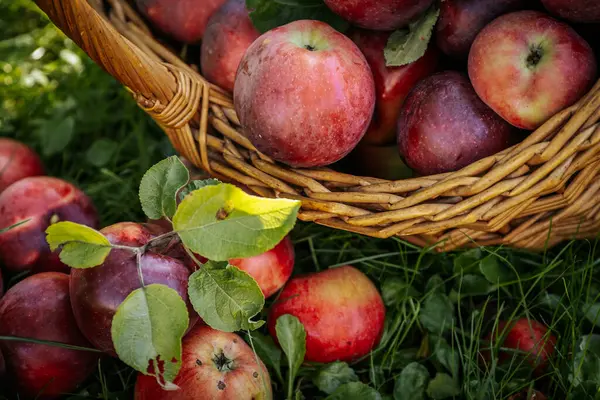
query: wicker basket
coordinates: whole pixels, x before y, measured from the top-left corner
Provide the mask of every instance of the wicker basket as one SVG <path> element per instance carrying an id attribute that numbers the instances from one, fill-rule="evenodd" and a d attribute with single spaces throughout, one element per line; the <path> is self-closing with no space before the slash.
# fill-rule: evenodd
<path id="1" fill-rule="evenodd" d="M 419 178 L 395 181 L 348 175 L 325 168 L 311 169 L 294 169 L 274 162 L 259 152 L 241 133 L 230 95 L 207 81 L 154 38 L 150 30 L 126 0 L 35 0 L 41 9 L 97 63 L 129 89 L 140 106 L 160 124 L 179 153 L 215 177 L 245 185 L 261 196 L 291 198 L 303 201 L 299 219 L 379 238 L 396 236 L 423 247 L 437 243 L 437 249 L 447 251 L 461 247 L 505 244 L 513 247 L 542 249 L 567 239 L 596 237 L 600 229 L 600 82 L 578 103 L 559 113 L 519 144 L 493 156 L 478 161 L 460 171 Z"/>

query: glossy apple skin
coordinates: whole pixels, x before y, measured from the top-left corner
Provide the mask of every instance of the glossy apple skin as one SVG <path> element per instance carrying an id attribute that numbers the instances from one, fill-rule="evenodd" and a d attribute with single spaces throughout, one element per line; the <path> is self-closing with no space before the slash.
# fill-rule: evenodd
<path id="1" fill-rule="evenodd" d="M 233 93 L 236 74 L 241 60 L 247 49 L 260 35 L 253 25 L 249 17 L 244 0 L 228 0 L 210 19 L 203 38 L 201 52 L 201 68 L 203 76 L 213 83 Z"/>
<path id="2" fill-rule="evenodd" d="M 181 389 L 174 391 L 164 391 L 156 382 L 155 378 L 138 374 L 135 390 L 135 400 L 187 400 L 192 399 L 215 400 L 272 400 L 271 384 L 268 372 L 261 361 L 257 362 L 257 358 L 250 347 L 238 335 L 215 330 L 205 325 L 198 325 L 183 339 L 182 350 L 182 367 L 174 383 Z M 225 356 L 226 361 L 231 361 L 231 368 L 219 368 L 215 359 Z"/>
<path id="3" fill-rule="evenodd" d="M 90 348 L 92 347 L 80 332 L 75 322 L 69 299 L 69 275 L 56 272 L 47 272 L 30 276 L 9 289 L 0 302 L 0 335 L 20 337 L 52 341 Z M 99 357 L 98 353 L 85 351 L 73 350 L 52 346 L 22 342 L 0 342 L 0 346 L 5 357 L 7 371 L 18 393 L 26 398 L 50 399 L 59 397 L 63 393 L 73 392 L 95 369 Z"/>
<path id="4" fill-rule="evenodd" d="M 0 193 L 13 183 L 24 178 L 32 176 L 39 176 L 45 174 L 44 167 L 40 158 L 31 148 L 20 142 L 7 138 L 0 138 Z"/>
<path id="5" fill-rule="evenodd" d="M 470 50 L 468 64 L 469 77 L 479 97 L 497 113 L 510 123 L 520 128 L 534 130 L 559 111 L 571 105 L 581 98 L 591 86 L 596 76 L 597 65 L 593 52 L 589 44 L 567 25 L 537 11 L 520 11 L 499 17 L 483 29 L 477 37 Z M 537 48 L 541 57 L 538 63 L 532 63 L 532 46 Z"/>
<path id="6" fill-rule="evenodd" d="M 276 340 L 276 321 L 281 315 L 290 314 L 298 318 L 306 330 L 306 350 L 305 361 L 328 363 L 336 360 L 347 361 L 355 360 L 369 353 L 379 341 L 383 332 L 385 313 L 383 301 L 377 289 L 367 276 L 352 266 L 345 266 L 293 278 L 289 281 L 272 307 L 268 319 L 268 326 L 271 336 Z"/>
<path id="7" fill-rule="evenodd" d="M 424 79 L 412 91 L 403 105 L 398 123 L 398 144 L 400 153 L 411 168 L 422 175 L 428 175 L 458 170 L 480 159 L 494 154 L 510 146 L 513 128 L 498 116 L 478 98 L 466 76 L 454 71 L 446 71 Z"/>
<path id="8" fill-rule="evenodd" d="M 438 46 L 445 54 L 462 58 L 467 58 L 471 46 L 477 35 L 487 24 L 497 17 L 503 14 L 521 9 L 531 3 L 526 0 L 449 0 L 441 2 L 439 19 L 436 28 L 436 41 Z"/>
<path id="9" fill-rule="evenodd" d="M 226 0 L 136 0 L 137 6 L 144 16 L 149 19 L 152 24 L 162 31 L 178 41 L 186 43 L 195 43 L 201 40 L 205 30 L 209 19 Z"/>
<path id="10" fill-rule="evenodd" d="M 407 25 L 410 21 L 417 17 L 431 6 L 434 0 L 324 0 L 328 7 L 334 12 L 355 25 L 363 28 L 375 30 L 391 31 Z"/>
<path id="11" fill-rule="evenodd" d="M 596 0 L 540 0 L 549 13 L 572 22 L 585 23 L 600 23 L 600 3 Z"/>
<path id="12" fill-rule="evenodd" d="M 272 30 L 264 34 L 251 45 L 242 60 L 237 75 L 234 90 L 234 104 L 245 134 L 260 151 L 276 160 L 295 167 L 312 167 L 328 165 L 346 156 L 363 137 L 372 117 L 375 101 L 375 91 L 372 73 L 362 53 L 352 41 L 326 24 L 318 21 L 301 20 Z"/>
<path id="13" fill-rule="evenodd" d="M 256 280 L 266 299 L 274 294 L 283 287 L 291 275 L 294 267 L 294 259 L 295 255 L 293 243 L 290 238 L 286 236 L 279 244 L 272 249 L 260 255 L 241 259 L 233 259 L 228 262 L 246 272 Z"/>
<path id="14" fill-rule="evenodd" d="M 116 357 L 111 335 L 112 319 L 118 307 L 132 291 L 140 288 L 135 255 L 127 250 L 113 249 L 103 264 L 95 268 L 71 270 L 70 287 L 71 301 L 76 321 L 79 327 L 88 340 L 97 348 L 112 356 Z M 187 287 L 190 271 L 184 263 L 174 258 L 149 251 L 142 258 L 142 268 L 145 285 L 163 284 L 177 291 L 187 305 L 190 318 L 190 328 L 197 320 L 197 315 L 188 299 Z M 156 236 L 141 224 L 125 222 L 109 226 L 101 230 L 111 243 L 130 246 L 142 246 Z"/>
<path id="15" fill-rule="evenodd" d="M 407 95 L 417 82 L 435 72 L 438 62 L 439 52 L 434 46 L 430 46 L 424 55 L 413 63 L 399 67 L 386 67 L 385 63 L 384 52 L 390 33 L 361 30 L 357 30 L 350 36 L 363 53 L 373 73 L 376 91 L 376 105 L 372 121 L 362 141 L 369 144 L 383 145 L 394 143 L 396 139 L 397 121 L 401 107 Z"/>
<path id="16" fill-rule="evenodd" d="M 51 271 L 68 272 L 69 268 L 60 261 L 56 252 L 51 252 L 45 237 L 45 231 L 53 219 L 57 221 L 70 221 L 90 226 L 96 228 L 98 224 L 97 214 L 90 198 L 72 184 L 57 178 L 49 177 L 28 177 L 14 183 L 0 194 L 0 229 L 28 219 L 29 221 L 4 233 L 0 234 L 0 257 L 8 271 L 15 272 L 30 270 L 34 272 Z"/>

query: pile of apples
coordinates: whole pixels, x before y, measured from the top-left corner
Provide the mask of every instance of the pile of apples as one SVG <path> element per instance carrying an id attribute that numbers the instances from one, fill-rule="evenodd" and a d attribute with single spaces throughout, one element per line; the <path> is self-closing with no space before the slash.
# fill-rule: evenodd
<path id="1" fill-rule="evenodd" d="M 600 4 L 595 0 L 388 0 L 323 0 L 325 5 L 353 26 L 342 34 L 325 23 L 314 20 L 298 20 L 261 34 L 254 27 L 244 0 L 137 0 L 138 8 L 159 29 L 183 43 L 201 43 L 201 71 L 208 80 L 232 92 L 242 131 L 261 152 L 292 167 L 321 167 L 336 163 L 351 153 L 349 167 L 358 173 L 391 179 L 402 178 L 402 159 L 418 176 L 454 171 L 515 144 L 558 112 L 580 100 L 594 82 L 597 70 L 596 59 L 591 46 L 577 31 L 594 38 L 600 34 Z M 432 7 L 439 7 L 439 17 L 430 42 L 420 58 L 401 66 L 390 66 L 383 54 L 393 30 L 415 29 L 416 21 Z M 429 40 L 428 32 L 420 40 Z"/>

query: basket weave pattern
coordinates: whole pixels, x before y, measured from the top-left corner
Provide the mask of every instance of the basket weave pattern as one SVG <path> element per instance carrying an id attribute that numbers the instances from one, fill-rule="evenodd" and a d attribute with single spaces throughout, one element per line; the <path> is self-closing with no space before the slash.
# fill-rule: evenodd
<path id="1" fill-rule="evenodd" d="M 157 41 L 131 5 L 123 0 L 35 0 L 48 16 L 97 63 L 119 80 L 129 89 L 140 106 L 159 123 L 179 153 L 212 175 L 223 180 L 242 184 L 261 196 L 297 199 L 303 201 L 299 219 L 379 238 L 398 236 L 421 247 L 438 243 L 437 249 L 447 251 L 461 247 L 504 244 L 514 247 L 541 249 L 567 239 L 595 237 L 600 231 L 600 82 L 579 102 L 559 113 L 517 145 L 455 172 L 398 181 L 389 181 L 340 173 L 327 168 L 296 169 L 277 163 L 258 151 L 242 134 L 230 94 L 209 83 L 194 69 Z"/>

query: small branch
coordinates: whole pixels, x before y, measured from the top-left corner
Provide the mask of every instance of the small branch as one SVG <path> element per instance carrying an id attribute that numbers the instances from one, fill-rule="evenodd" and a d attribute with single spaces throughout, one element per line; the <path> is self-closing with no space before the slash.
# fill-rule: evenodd
<path id="1" fill-rule="evenodd" d="M 200 267 L 204 265 L 204 264 L 197 259 L 195 255 L 187 246 L 183 245 L 183 247 L 189 256 L 195 263 L 198 267 Z"/>
<path id="2" fill-rule="evenodd" d="M 136 252 L 136 265 L 139 279 L 141 287 L 144 288 L 145 286 L 143 275 L 142 266 L 142 257 L 144 253 L 144 250 L 140 249 Z"/>
<path id="3" fill-rule="evenodd" d="M 71 345 L 63 343 L 51 341 L 41 340 L 30 338 L 25 338 L 10 336 L 0 336 L 0 341 L 11 341 L 31 343 L 51 346 L 54 347 L 59 347 L 67 349 L 82 351 L 94 352 L 99 353 L 104 353 L 97 349 L 79 346 Z"/>

